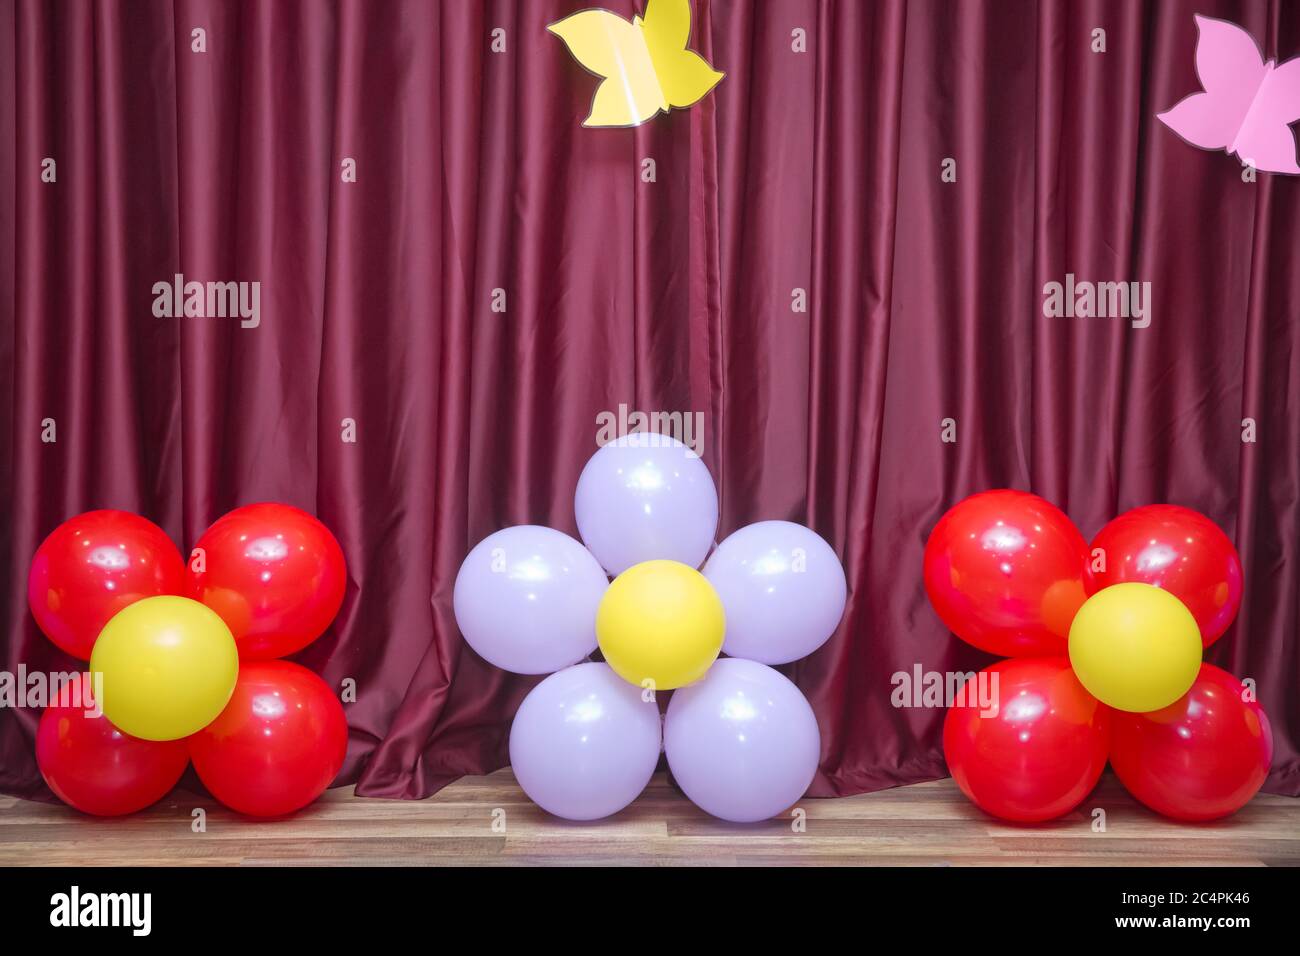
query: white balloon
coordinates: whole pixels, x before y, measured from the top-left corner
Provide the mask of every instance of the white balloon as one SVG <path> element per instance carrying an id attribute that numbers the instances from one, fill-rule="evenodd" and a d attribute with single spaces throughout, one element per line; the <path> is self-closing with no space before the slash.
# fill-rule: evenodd
<path id="1" fill-rule="evenodd" d="M 763 521 L 743 527 L 721 542 L 702 571 L 721 598 L 727 620 L 723 653 L 771 665 L 792 662 L 813 653 L 833 634 L 843 615 L 847 592 L 845 573 L 834 551 L 827 542 L 809 528 L 787 521 Z"/>
<path id="2" fill-rule="evenodd" d="M 700 457 L 678 440 L 652 433 L 635 433 L 606 444 L 595 453 L 581 472 L 575 496 L 575 513 L 582 540 L 610 574 L 615 576 L 633 565 L 657 558 L 677 561 L 696 569 L 711 548 L 718 518 L 718 499 L 713 479 Z"/>
<path id="3" fill-rule="evenodd" d="M 509 742 L 510 761 L 516 777 L 524 792 L 547 812 L 572 820 L 595 820 L 617 812 L 636 799 L 651 779 L 661 754 L 661 718 L 656 702 L 644 698 L 642 689 L 623 680 L 606 664 L 591 662 L 562 670 L 542 681 L 525 697 L 512 724 Z"/>
<path id="4" fill-rule="evenodd" d="M 454 587 L 453 605 L 457 623 L 467 642 L 487 661 L 506 670 L 523 674 L 550 673 L 583 660 L 597 648 L 595 625 L 597 609 L 609 582 L 596 559 L 575 538 L 542 526 L 525 525 L 507 528 L 490 535 L 472 549 L 459 570 Z"/>
<path id="5" fill-rule="evenodd" d="M 692 802 L 715 817 L 737 822 L 752 822 L 768 819 L 793 805 L 805 792 L 817 773 L 820 749 L 820 736 L 815 714 L 799 688 L 773 668 L 748 660 L 728 658 L 717 661 L 702 680 L 673 692 L 664 723 L 664 748 L 672 775 Z"/>

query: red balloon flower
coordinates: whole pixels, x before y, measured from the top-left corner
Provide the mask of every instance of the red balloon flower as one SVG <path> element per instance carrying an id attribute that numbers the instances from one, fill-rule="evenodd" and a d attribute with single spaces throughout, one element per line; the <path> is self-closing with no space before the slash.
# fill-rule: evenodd
<path id="1" fill-rule="evenodd" d="M 1015 822 L 1039 822 L 1059 817 L 1076 807 L 1096 785 L 1107 759 L 1108 709 L 1084 690 L 1065 658 L 1023 658 L 1002 661 L 986 669 L 975 680 L 984 680 L 996 708 L 982 708 L 970 681 L 964 688 L 969 693 L 948 710 L 944 726 L 944 754 L 953 777 L 966 797 L 991 815 Z"/>
<path id="2" fill-rule="evenodd" d="M 1003 656 L 1065 655 L 1070 624 L 1086 597 L 1085 584 L 1088 545 L 1063 511 L 1036 495 L 1012 490 L 995 490 L 970 496 L 952 507 L 938 522 L 925 545 L 924 580 L 929 599 L 944 624 L 960 638 L 986 651 Z"/>
<path id="3" fill-rule="evenodd" d="M 1190 609 L 1200 628 L 1204 647 L 1214 643 L 1230 625 L 1240 605 L 1243 588 L 1242 564 L 1230 539 L 1213 521 L 1190 509 L 1173 505 L 1151 505 L 1130 510 L 1104 526 L 1090 545 L 1094 551 L 1104 549 L 1106 570 L 1092 573 L 1092 591 L 1123 582 L 1138 582 L 1157 586 L 1175 595 Z"/>
<path id="4" fill-rule="evenodd" d="M 194 547 L 204 552 L 189 567 L 186 593 L 219 613 L 235 637 L 241 660 L 268 660 L 295 653 L 321 635 L 331 623 L 343 602 L 346 580 L 345 560 L 337 540 L 320 521 L 305 512 L 284 504 L 264 503 L 241 507 L 221 517 L 205 532 Z"/>
<path id="5" fill-rule="evenodd" d="M 36 738 L 37 765 L 47 784 L 59 799 L 82 812 L 104 816 L 128 814 L 147 807 L 165 796 L 178 782 L 188 763 L 186 740 L 150 741 L 129 736 L 116 728 L 94 708 L 89 676 L 83 673 L 79 696 L 46 708 L 39 723 Z"/>
<path id="6" fill-rule="evenodd" d="M 1196 680 L 1186 695 L 1162 710 L 1143 714 L 1114 712 L 1111 729 L 1111 763 L 1119 779 L 1136 799 L 1163 815 L 1185 821 L 1213 820 L 1236 811 L 1253 797 L 1267 777 L 1272 757 L 1272 737 L 1268 719 L 1257 702 L 1243 700 L 1244 687 L 1232 674 L 1210 664 L 1203 664 Z"/>
<path id="7" fill-rule="evenodd" d="M 232 701 L 210 725 L 190 738 L 190 754 L 200 778 L 215 798 L 236 812 L 261 817 L 288 814 L 314 801 L 338 775 L 346 755 L 348 728 L 341 703 L 319 676 L 299 665 L 284 661 L 242 663 Z"/>
<path id="8" fill-rule="evenodd" d="M 143 517 L 119 510 L 94 510 L 74 517 L 59 525 L 41 544 L 33 557 L 28 580 L 28 599 L 32 614 L 41 630 L 60 648 L 77 658 L 88 661 L 96 638 L 110 618 L 127 606 L 146 597 L 182 594 L 184 586 L 184 567 L 179 551 L 163 530 Z"/>

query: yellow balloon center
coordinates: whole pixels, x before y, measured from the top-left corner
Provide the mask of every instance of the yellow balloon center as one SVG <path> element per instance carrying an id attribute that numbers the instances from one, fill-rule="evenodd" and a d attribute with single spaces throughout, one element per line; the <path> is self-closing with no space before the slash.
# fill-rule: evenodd
<path id="1" fill-rule="evenodd" d="M 607 590 L 598 609 L 596 627 L 599 646 L 611 668 L 628 682 L 653 690 L 665 690 L 683 686 L 702 678 L 721 650 L 726 626 L 722 603 L 709 581 L 695 569 L 674 561 L 656 560 L 635 565 L 618 576 Z"/>
<path id="2" fill-rule="evenodd" d="M 1069 656 L 1076 674 L 1085 688 L 1102 702 L 1117 709 L 1132 712 L 1150 712 L 1171 705 L 1190 689 L 1201 667 L 1202 640 L 1195 619 L 1183 603 L 1169 592 L 1144 583 L 1123 583 L 1100 590 L 1081 606 L 1069 630 Z"/>
<path id="3" fill-rule="evenodd" d="M 121 732 L 148 740 L 171 740 L 192 735 L 216 718 L 231 699 L 238 672 L 238 652 L 231 631 L 215 612 L 198 602 L 179 596 L 154 596 L 128 605 L 108 621 L 95 642 L 90 663 L 92 673 L 102 674 L 101 706 L 105 717 Z"/>

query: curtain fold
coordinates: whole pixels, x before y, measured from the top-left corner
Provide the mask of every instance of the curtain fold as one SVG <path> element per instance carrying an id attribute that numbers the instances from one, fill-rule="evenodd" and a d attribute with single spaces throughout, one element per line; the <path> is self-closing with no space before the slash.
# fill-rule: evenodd
<path id="1" fill-rule="evenodd" d="M 508 675 L 481 661 L 460 639 L 450 605 L 455 572 L 471 545 L 504 525 L 538 522 L 576 535 L 572 489 L 596 442 L 598 414 L 628 411 L 700 413 L 704 456 L 721 492 L 720 538 L 750 521 L 780 517 L 811 525 L 846 563 L 851 598 L 840 630 L 816 655 L 784 668 L 812 700 L 824 738 L 814 795 L 849 794 L 942 776 L 941 710 L 892 707 L 894 672 L 976 670 L 992 659 L 950 636 L 928 606 L 920 579 L 923 541 L 943 511 L 962 496 L 997 485 L 1031 489 L 1063 506 L 1088 537 L 1122 509 L 1165 500 L 1205 511 L 1237 542 L 1247 577 L 1241 614 L 1207 658 L 1256 684 L 1277 744 L 1269 790 L 1300 795 L 1300 253 L 1300 179 L 1264 174 L 1249 183 L 1235 158 L 1191 148 L 1154 117 L 1196 88 L 1194 12 L 1239 22 L 1278 60 L 1300 55 L 1300 7 L 1270 0 L 1188 3 L 1027 0 L 695 0 L 691 44 L 727 76 L 702 102 L 630 130 L 581 128 L 597 84 L 545 25 L 592 4 L 632 17 L 640 0 L 287 0 L 283 2 L 4 0 L 0 4 L 0 383 L 12 398 L 0 421 L 0 668 L 67 671 L 76 665 L 40 635 L 25 606 L 26 569 L 37 544 L 60 520 L 93 507 L 127 508 L 156 520 L 185 551 L 211 521 L 238 504 L 277 499 L 314 511 L 339 537 L 349 565 L 348 596 L 333 628 L 296 657 L 336 687 L 355 681 L 346 781 L 364 795 L 421 798 L 461 775 L 503 767 L 511 715 L 537 679 Z M 180 275 L 187 280 L 260 282 L 260 319 L 154 316 L 152 286 Z M 1044 316 L 1044 283 L 1150 282 L 1150 323 Z M 0 792 L 46 796 L 32 753 L 38 709 L 0 709 Z"/>

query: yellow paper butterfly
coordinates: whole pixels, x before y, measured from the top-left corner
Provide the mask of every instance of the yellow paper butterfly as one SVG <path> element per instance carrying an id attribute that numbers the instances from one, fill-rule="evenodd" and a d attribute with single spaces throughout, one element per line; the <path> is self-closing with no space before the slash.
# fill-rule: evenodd
<path id="1" fill-rule="evenodd" d="M 633 127 L 670 108 L 691 106 L 709 92 L 724 75 L 714 70 L 702 57 L 686 48 L 690 31 L 690 0 L 647 0 L 643 17 L 636 17 L 630 22 L 604 9 L 586 9 L 548 26 L 548 30 L 561 38 L 582 67 L 603 79 L 597 88 L 590 114 L 582 124 L 589 127 Z"/>

